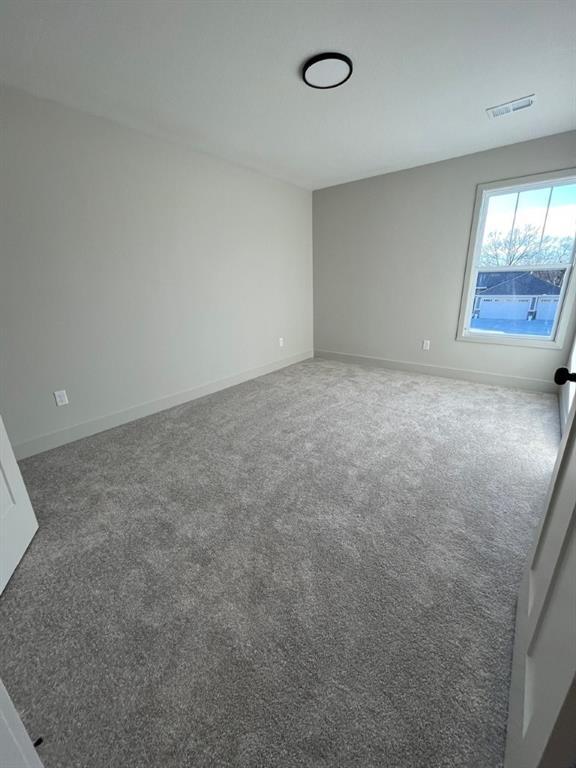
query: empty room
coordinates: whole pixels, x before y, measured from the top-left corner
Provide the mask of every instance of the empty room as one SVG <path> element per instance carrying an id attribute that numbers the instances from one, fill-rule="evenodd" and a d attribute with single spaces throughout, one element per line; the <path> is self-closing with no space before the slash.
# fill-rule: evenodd
<path id="1" fill-rule="evenodd" d="M 16 768 L 576 768 L 576 0 L 0 0 L 0 767 Z"/>

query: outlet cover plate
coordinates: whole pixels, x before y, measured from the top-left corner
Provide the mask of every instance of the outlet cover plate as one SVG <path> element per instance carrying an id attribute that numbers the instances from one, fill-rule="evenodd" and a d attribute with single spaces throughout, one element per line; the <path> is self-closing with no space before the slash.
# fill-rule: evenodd
<path id="1" fill-rule="evenodd" d="M 69 404 L 68 396 L 67 395 L 66 390 L 61 390 L 53 392 L 55 400 L 57 406 L 64 406 Z"/>

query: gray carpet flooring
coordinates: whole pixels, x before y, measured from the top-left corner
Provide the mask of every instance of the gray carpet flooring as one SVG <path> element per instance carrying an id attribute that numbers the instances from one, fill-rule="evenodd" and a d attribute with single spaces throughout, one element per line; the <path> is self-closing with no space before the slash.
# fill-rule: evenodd
<path id="1" fill-rule="evenodd" d="M 0 602 L 1 675 L 32 736 L 45 738 L 39 752 L 47 768 L 257 768 L 335 767 L 436 768 L 498 768 L 502 762 L 516 590 L 533 531 L 541 511 L 559 439 L 556 398 L 542 395 L 316 359 L 25 460 L 20 465 L 42 527 Z"/>

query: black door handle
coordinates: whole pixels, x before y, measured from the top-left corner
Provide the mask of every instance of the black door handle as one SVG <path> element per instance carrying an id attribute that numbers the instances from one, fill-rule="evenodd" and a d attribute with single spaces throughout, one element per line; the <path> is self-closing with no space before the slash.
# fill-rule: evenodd
<path id="1" fill-rule="evenodd" d="M 576 382 L 576 372 L 572 373 L 567 368 L 563 367 L 557 369 L 554 376 L 554 382 L 558 385 L 564 385 L 567 381 Z"/>

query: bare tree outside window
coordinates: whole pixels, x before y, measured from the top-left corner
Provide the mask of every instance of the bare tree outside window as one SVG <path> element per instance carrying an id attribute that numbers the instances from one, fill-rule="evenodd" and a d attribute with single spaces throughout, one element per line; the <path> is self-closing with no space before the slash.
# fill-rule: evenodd
<path id="1" fill-rule="evenodd" d="M 551 264 L 567 264 L 571 262 L 574 237 L 555 237 L 548 235 L 542 237 L 541 229 L 535 226 L 527 225 L 521 229 L 515 228 L 510 232 L 506 233 L 493 231 L 486 234 L 483 241 L 480 256 L 480 266 L 488 267 L 525 266 Z"/>

